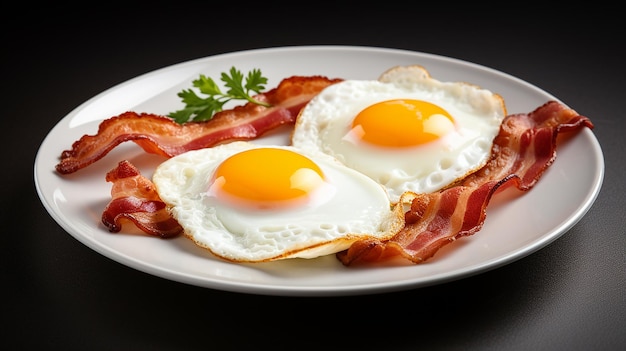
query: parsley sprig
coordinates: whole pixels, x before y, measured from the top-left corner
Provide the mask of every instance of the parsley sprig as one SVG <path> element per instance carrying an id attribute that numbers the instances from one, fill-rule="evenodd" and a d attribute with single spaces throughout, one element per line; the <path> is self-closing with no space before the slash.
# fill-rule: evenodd
<path id="1" fill-rule="evenodd" d="M 242 100 L 269 107 L 269 104 L 256 100 L 251 96 L 251 92 L 258 94 L 264 90 L 267 83 L 267 78 L 263 77 L 259 69 L 251 69 L 245 78 L 245 85 L 244 82 L 244 75 L 233 66 L 228 73 L 224 72 L 221 73 L 221 79 L 228 90 L 224 94 L 213 79 L 201 74 L 198 79 L 193 81 L 193 86 L 208 97 L 200 97 L 193 89 L 185 89 L 177 94 L 185 105 L 184 108 L 168 114 L 168 116 L 174 119 L 177 123 L 181 124 L 192 121 L 206 121 L 211 119 L 215 113 L 223 110 L 223 106 L 228 102 L 232 100 Z"/>

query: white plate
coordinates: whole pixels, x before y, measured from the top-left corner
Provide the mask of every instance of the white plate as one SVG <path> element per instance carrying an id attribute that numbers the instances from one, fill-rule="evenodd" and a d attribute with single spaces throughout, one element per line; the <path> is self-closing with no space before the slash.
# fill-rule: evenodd
<path id="1" fill-rule="evenodd" d="M 96 163 L 71 175 L 61 176 L 54 171 L 61 153 L 84 134 L 94 134 L 102 120 L 129 110 L 165 114 L 180 108 L 182 104 L 176 94 L 201 74 L 215 77 L 234 66 L 244 72 L 257 67 L 269 78 L 268 88 L 274 87 L 284 78 L 294 75 L 323 75 L 348 79 L 375 79 L 385 70 L 396 65 L 422 64 L 437 80 L 471 82 L 500 94 L 505 99 L 509 113 L 529 112 L 555 97 L 536 87 L 509 75 L 475 64 L 430 54 L 383 48 L 335 46 L 297 46 L 230 53 L 186 62 L 145 74 L 114 87 L 90 99 L 66 116 L 51 130 L 39 149 L 34 166 L 36 188 L 43 204 L 55 221 L 80 242 L 103 255 L 135 269 L 168 279 L 198 286 L 229 291 L 271 295 L 318 296 L 377 293 L 422 287 L 466 277 L 499 267 L 526 256 L 554 241 L 576 224 L 589 209 L 599 193 L 604 173 L 603 155 L 598 142 L 591 130 L 585 128 L 573 138 L 565 139 L 558 145 L 557 158 L 533 190 L 521 196 L 512 188 L 492 198 L 483 229 L 474 235 L 446 246 L 424 264 L 366 268 L 344 267 L 333 255 L 313 260 L 291 260 L 259 264 L 233 264 L 216 259 L 184 237 L 164 240 L 134 232 L 110 234 L 100 221 L 102 210 L 110 199 L 111 184 L 104 180 L 105 174 L 124 158 L 130 159 L 147 177 L 164 158 L 146 154 L 133 143 L 124 143 Z M 268 137 L 267 142 L 287 143 L 287 132 Z"/>

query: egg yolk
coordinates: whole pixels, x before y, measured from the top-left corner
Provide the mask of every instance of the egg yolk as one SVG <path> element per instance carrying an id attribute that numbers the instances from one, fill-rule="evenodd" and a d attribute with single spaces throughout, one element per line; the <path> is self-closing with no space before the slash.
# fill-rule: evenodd
<path id="1" fill-rule="evenodd" d="M 352 122 L 352 133 L 365 142 L 379 146 L 392 147 L 406 147 L 415 146 L 433 141 L 438 139 L 454 129 L 454 120 L 448 112 L 439 106 L 425 101 L 408 99 L 399 99 L 380 102 L 369 106 L 360 112 Z"/>
<path id="2" fill-rule="evenodd" d="M 319 166 L 310 159 L 293 151 L 276 148 L 255 148 L 238 153 L 229 157 L 220 164 L 213 175 L 211 191 L 222 200 L 233 202 L 237 205 L 258 208 L 272 208 L 290 206 L 306 201 L 309 195 L 324 182 L 324 175 Z"/>

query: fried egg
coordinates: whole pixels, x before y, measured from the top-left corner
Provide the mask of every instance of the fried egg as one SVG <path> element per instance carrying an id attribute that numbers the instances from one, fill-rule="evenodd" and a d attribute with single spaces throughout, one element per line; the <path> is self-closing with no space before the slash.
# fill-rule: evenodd
<path id="1" fill-rule="evenodd" d="M 506 115 L 504 100 L 497 94 L 472 84 L 459 82 L 442 82 L 432 78 L 425 68 L 415 65 L 394 67 L 383 73 L 378 80 L 346 80 L 327 87 L 304 107 L 298 117 L 292 136 L 292 146 L 315 153 L 321 152 L 333 156 L 345 165 L 366 175 L 385 187 L 391 202 L 397 202 L 404 192 L 427 193 L 436 191 L 446 187 L 474 172 L 486 164 L 490 156 L 493 140 L 499 132 L 501 122 Z"/>
<path id="2" fill-rule="evenodd" d="M 171 214 L 184 229 L 184 234 L 198 245 L 226 260 L 237 262 L 260 262 L 291 258 L 313 258 L 338 252 L 348 248 L 355 241 L 368 238 L 389 239 L 401 229 L 404 223 L 400 205 L 393 209 L 382 186 L 363 174 L 345 166 L 329 155 L 309 153 L 305 156 L 299 149 L 292 146 L 273 146 L 238 141 L 205 149 L 190 151 L 168 159 L 157 167 L 152 178 L 161 199 L 166 203 Z"/>

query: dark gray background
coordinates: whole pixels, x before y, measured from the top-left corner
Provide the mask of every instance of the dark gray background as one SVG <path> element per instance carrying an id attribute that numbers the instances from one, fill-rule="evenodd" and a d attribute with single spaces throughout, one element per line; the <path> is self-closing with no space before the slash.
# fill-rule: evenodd
<path id="1" fill-rule="evenodd" d="M 626 348 L 626 267 L 625 210 L 625 61 L 621 21 L 613 20 L 616 10 L 606 9 L 602 16 L 571 8 L 565 13 L 538 8 L 486 14 L 438 9 L 365 10 L 359 2 L 351 10 L 300 3 L 298 12 L 265 4 L 215 9 L 192 2 L 175 2 L 166 6 L 154 4 L 137 11 L 110 5 L 93 6 L 88 10 L 56 8 L 49 12 L 33 8 L 4 12 L 2 65 L 4 142 L 1 202 L 3 289 L 1 342 L 13 349 L 57 346 L 61 349 L 119 350 L 234 349 L 256 346 L 272 348 L 328 347 L 459 350 L 617 350 Z M 52 220 L 37 198 L 33 180 L 33 165 L 37 148 L 50 129 L 69 112 L 94 95 L 141 74 L 184 61 L 232 51 L 281 46 L 320 44 L 363 45 L 414 50 L 470 61 L 508 73 L 550 92 L 580 113 L 591 117 L 605 157 L 606 171 L 603 187 L 595 204 L 580 222 L 551 245 L 512 264 L 469 278 L 435 286 L 387 294 L 330 298 L 300 298 L 261 296 L 224 292 L 182 284 L 139 272 L 103 256 L 79 243 Z"/>

